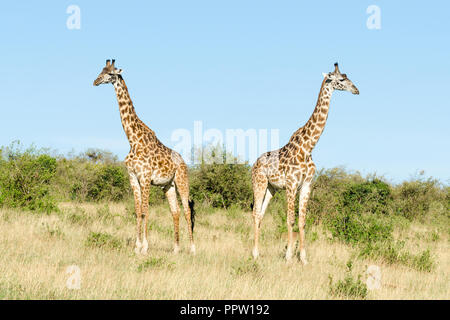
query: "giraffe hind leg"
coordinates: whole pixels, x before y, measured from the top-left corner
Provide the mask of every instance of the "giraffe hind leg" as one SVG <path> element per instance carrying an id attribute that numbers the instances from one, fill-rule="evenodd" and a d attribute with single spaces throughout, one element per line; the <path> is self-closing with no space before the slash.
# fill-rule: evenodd
<path id="1" fill-rule="evenodd" d="M 173 218 L 174 228 L 174 253 L 178 253 L 179 251 L 179 223 L 180 207 L 179 207 L 177 198 L 175 185 L 171 185 L 165 192 Z"/>
<path id="2" fill-rule="evenodd" d="M 193 236 L 194 224 L 195 216 L 194 205 L 193 201 L 189 200 L 189 182 L 187 172 L 187 167 L 183 162 L 177 170 L 174 181 L 175 179 L 176 188 L 180 196 L 183 207 L 184 214 L 187 224 L 190 243 L 190 253 L 195 254 L 196 250 Z"/>
<path id="3" fill-rule="evenodd" d="M 252 181 L 253 187 L 254 200 L 253 207 L 254 232 L 254 246 L 252 252 L 253 258 L 256 259 L 259 255 L 259 236 L 260 232 L 261 222 L 264 212 L 262 211 L 264 204 L 264 199 L 267 192 L 268 186 L 268 181 L 267 177 L 263 174 L 255 174 L 254 172 Z"/>

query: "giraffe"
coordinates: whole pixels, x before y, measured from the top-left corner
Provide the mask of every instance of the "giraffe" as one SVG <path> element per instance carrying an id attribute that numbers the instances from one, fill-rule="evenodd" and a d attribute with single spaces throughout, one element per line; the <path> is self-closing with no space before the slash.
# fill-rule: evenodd
<path id="1" fill-rule="evenodd" d="M 285 189 L 287 198 L 287 214 L 288 242 L 285 260 L 290 261 L 293 255 L 294 237 L 293 228 L 295 220 L 295 199 L 299 188 L 300 189 L 299 202 L 299 238 L 300 260 L 305 266 L 307 262 L 305 247 L 305 230 L 306 208 L 310 193 L 311 184 L 316 168 L 311 156 L 311 152 L 318 141 L 324 129 L 328 115 L 331 96 L 334 90 L 349 91 L 354 94 L 359 94 L 359 89 L 347 78 L 346 74 L 341 74 L 336 62 L 334 71 L 327 74 L 323 73 L 324 78 L 321 87 L 316 106 L 311 116 L 305 125 L 294 132 L 287 144 L 280 149 L 262 154 L 256 161 L 252 168 L 252 180 L 254 199 L 253 211 L 254 233 L 254 246 L 252 254 L 255 259 L 259 256 L 258 245 L 261 222 L 268 205 L 275 192 L 280 189 Z"/>
<path id="2" fill-rule="evenodd" d="M 148 220 L 149 193 L 151 185 L 162 187 L 168 200 L 173 219 L 175 240 L 174 249 L 175 254 L 179 251 L 179 221 L 180 209 L 177 198 L 177 191 L 180 196 L 184 211 L 185 218 L 187 222 L 190 241 L 190 251 L 195 255 L 195 247 L 193 238 L 194 218 L 193 202 L 189 200 L 189 185 L 187 167 L 180 154 L 162 144 L 151 129 L 138 118 L 122 74 L 122 69 L 115 68 L 115 60 L 106 60 L 106 64 L 94 82 L 94 86 L 109 83 L 113 84 L 118 102 L 122 125 L 130 145 L 130 151 L 124 160 L 129 174 L 130 183 L 133 190 L 137 223 L 137 232 L 135 248 L 135 254 L 146 254 L 148 250 L 148 230 L 147 226 Z"/>

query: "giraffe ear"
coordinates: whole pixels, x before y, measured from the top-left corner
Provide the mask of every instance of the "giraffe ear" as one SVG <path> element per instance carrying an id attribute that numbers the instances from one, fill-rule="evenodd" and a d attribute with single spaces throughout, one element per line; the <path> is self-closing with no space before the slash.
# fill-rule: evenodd
<path id="1" fill-rule="evenodd" d="M 325 78 L 329 75 L 327 73 L 322 73 L 323 77 Z"/>
<path id="2" fill-rule="evenodd" d="M 122 69 L 115 69 L 115 74 L 121 75 L 123 71 Z"/>

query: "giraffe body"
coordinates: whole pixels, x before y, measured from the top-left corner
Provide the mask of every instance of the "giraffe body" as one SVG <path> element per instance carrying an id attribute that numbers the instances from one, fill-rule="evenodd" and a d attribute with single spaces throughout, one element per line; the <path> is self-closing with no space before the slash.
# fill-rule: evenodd
<path id="1" fill-rule="evenodd" d="M 300 259 L 303 264 L 307 264 L 305 245 L 305 234 L 306 208 L 316 167 L 312 159 L 311 152 L 318 141 L 324 129 L 328 115 L 330 99 L 334 90 L 342 90 L 349 91 L 355 94 L 359 94 L 358 90 L 345 74 L 341 74 L 336 63 L 334 71 L 324 75 L 317 103 L 313 113 L 307 123 L 293 134 L 287 144 L 280 149 L 262 154 L 256 161 L 252 168 L 252 180 L 254 199 L 253 211 L 254 229 L 254 240 L 253 257 L 257 258 L 259 254 L 259 233 L 263 216 L 271 199 L 277 190 L 282 189 L 286 190 L 287 208 L 288 245 L 285 258 L 289 261 L 294 253 L 293 227 L 295 222 L 295 198 L 299 192 L 299 239 Z"/>
<path id="2" fill-rule="evenodd" d="M 130 177 L 130 183 L 133 190 L 137 223 L 137 232 L 135 252 L 145 254 L 148 250 L 148 216 L 149 194 L 151 185 L 162 187 L 167 197 L 173 218 L 175 239 L 174 252 L 179 252 L 179 220 L 180 210 L 177 198 L 177 192 L 181 199 L 188 228 L 191 245 L 191 252 L 195 254 L 195 247 L 193 239 L 193 209 L 189 200 L 189 185 L 187 171 L 187 167 L 180 154 L 172 150 L 159 141 L 154 132 L 144 123 L 137 116 L 126 85 L 121 75 L 122 70 L 115 68 L 113 59 L 112 65 L 107 59 L 106 65 L 93 84 L 98 85 L 105 83 L 112 83 L 116 93 L 123 128 L 130 144 L 130 151 L 124 160 Z"/>

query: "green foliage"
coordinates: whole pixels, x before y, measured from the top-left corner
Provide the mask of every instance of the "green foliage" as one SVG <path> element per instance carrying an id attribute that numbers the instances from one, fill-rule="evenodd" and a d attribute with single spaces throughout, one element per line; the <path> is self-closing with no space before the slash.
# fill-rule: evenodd
<path id="1" fill-rule="evenodd" d="M 394 242 L 387 242 L 367 243 L 360 250 L 360 256 L 375 259 L 382 259 L 386 263 L 391 265 L 396 264 L 400 264 L 421 271 L 431 272 L 434 267 L 434 263 L 429 249 L 425 250 L 421 253 L 417 255 L 412 254 L 404 249 L 404 242 L 400 241 Z"/>
<path id="2" fill-rule="evenodd" d="M 313 184 L 307 210 L 307 216 L 311 218 L 310 222 L 317 224 L 324 219 L 339 213 L 344 205 L 344 199 L 343 194 L 346 193 L 351 186 L 366 181 L 357 173 L 350 173 L 341 168 L 334 168 L 330 169 L 317 171 Z M 347 201 L 351 203 L 348 198 Z"/>
<path id="3" fill-rule="evenodd" d="M 331 276 L 329 278 L 330 294 L 333 296 L 346 298 L 361 299 L 366 299 L 368 292 L 366 285 L 361 281 L 361 276 L 359 275 L 355 280 L 352 275 L 348 274 L 343 280 L 338 280 L 335 284 Z"/>
<path id="4" fill-rule="evenodd" d="M 167 200 L 162 188 L 158 187 L 152 187 L 150 188 L 149 197 L 149 203 L 153 205 L 157 204 L 161 204 L 166 203 Z"/>
<path id="5" fill-rule="evenodd" d="M 56 171 L 56 159 L 32 147 L 26 150 L 22 150 L 20 143 L 16 142 L 1 150 L 0 169 L 0 205 L 14 208 L 18 207 L 36 211 L 46 212 L 57 211 L 56 203 L 49 191 L 51 183 Z"/>
<path id="6" fill-rule="evenodd" d="M 249 209 L 252 202 L 251 167 L 247 164 L 211 163 L 203 163 L 191 169 L 190 178 L 190 190 L 192 198 L 197 202 L 205 202 L 213 207 L 228 208 L 233 205 L 239 206 L 240 208 Z"/>
<path id="7" fill-rule="evenodd" d="M 346 266 L 347 270 L 345 278 L 334 283 L 331 274 L 329 277 L 329 282 L 330 294 L 333 296 L 343 298 L 361 299 L 365 299 L 368 295 L 368 291 L 367 287 L 361 280 L 361 275 L 358 275 L 356 279 L 352 276 L 352 268 L 353 264 L 352 261 L 348 261 Z"/>
<path id="8" fill-rule="evenodd" d="M 434 267 L 434 263 L 429 249 L 428 249 L 424 251 L 419 255 L 415 256 L 413 256 L 411 264 L 412 264 L 412 267 L 420 271 L 432 272 L 430 271 L 432 271 Z"/>
<path id="9" fill-rule="evenodd" d="M 125 194 L 124 189 L 125 191 L 128 184 L 128 175 L 122 167 L 118 166 L 103 165 L 98 168 L 94 179 L 89 187 L 87 194 L 87 198 L 91 200 L 103 200 L 107 199 L 113 201 L 118 201 L 123 199 Z"/>
<path id="10" fill-rule="evenodd" d="M 370 243 L 379 241 L 390 240 L 392 237 L 392 233 L 393 227 L 390 221 L 386 219 L 381 219 L 379 216 L 366 214 L 360 214 L 346 209 L 334 216 L 330 216 L 325 222 L 325 224 L 334 237 L 344 242 L 353 244 L 362 243 Z"/>
<path id="11" fill-rule="evenodd" d="M 419 179 L 404 182 L 396 189 L 396 196 L 397 200 L 395 204 L 395 212 L 411 220 L 423 218 L 429 211 L 433 203 L 437 202 L 448 208 L 447 209 L 447 215 L 449 211 L 449 191 L 448 187 L 445 189 L 440 188 L 439 181 L 430 178 L 426 180 Z"/>
<path id="12" fill-rule="evenodd" d="M 366 181 L 360 183 L 353 183 L 348 185 L 348 186 L 342 195 L 342 205 L 355 212 L 370 212 L 375 214 L 380 213 L 384 214 L 388 213 L 390 203 L 392 199 L 390 186 L 386 183 L 378 179 Z"/>
<path id="13" fill-rule="evenodd" d="M 314 224 L 323 223 L 335 239 L 354 245 L 362 246 L 388 243 L 392 242 L 392 234 L 393 226 L 406 225 L 408 221 L 427 219 L 435 224 L 436 228 L 440 230 L 446 226 L 450 220 L 450 187 L 441 185 L 436 179 L 426 179 L 422 177 L 396 185 L 389 184 L 379 177 L 363 177 L 358 173 L 349 172 L 341 168 L 318 171 L 312 185 L 312 190 L 307 210 L 307 230 Z M 135 223 L 134 212 L 134 201 L 129 182 L 128 174 L 124 164 L 108 151 L 97 149 L 91 149 L 79 155 L 53 156 L 46 150 L 37 150 L 32 147 L 23 151 L 19 143 L 13 143 L 10 147 L 0 148 L 0 205 L 13 208 L 19 207 L 37 211 L 49 212 L 57 210 L 56 201 L 126 201 L 129 214 L 124 218 L 131 223 Z M 229 219 L 242 219 L 241 209 L 250 210 L 253 201 L 251 179 L 251 167 L 247 164 L 225 163 L 229 159 L 221 148 L 212 148 L 209 157 L 196 166 L 190 168 L 190 194 L 198 209 L 205 214 L 214 213 L 213 208 L 226 208 Z M 275 193 L 267 212 L 273 214 L 277 225 L 276 233 L 280 235 L 287 232 L 286 215 L 286 198 L 285 191 Z M 166 203 L 165 196 L 161 188 L 153 187 L 150 192 L 150 204 L 159 204 Z M 86 225 L 91 221 L 81 212 L 72 212 L 67 218 L 74 223 Z M 107 209 L 98 211 L 97 218 L 113 221 L 115 216 Z M 246 228 L 238 226 L 241 233 L 245 234 Z M 430 235 L 427 239 L 437 239 L 436 235 Z M 389 249 L 382 256 L 389 256 Z M 296 224 L 293 231 L 299 231 Z M 295 209 L 298 213 L 298 200 Z M 423 259 L 426 263 L 426 254 Z"/>
<path id="14" fill-rule="evenodd" d="M 84 244 L 88 247 L 108 248 L 113 249 L 119 249 L 123 247 L 123 244 L 121 240 L 111 234 L 99 232 L 90 232 Z"/>
<path id="15" fill-rule="evenodd" d="M 83 157 L 75 157 L 71 159 L 62 158 L 58 162 L 56 178 L 53 187 L 53 192 L 62 200 L 91 201 L 120 201 L 131 195 L 131 191 L 129 185 L 129 179 L 127 171 L 124 165 L 120 163 L 108 161 L 109 162 L 102 162 L 98 159 L 110 159 L 109 157 L 97 155 L 95 162 Z"/>

